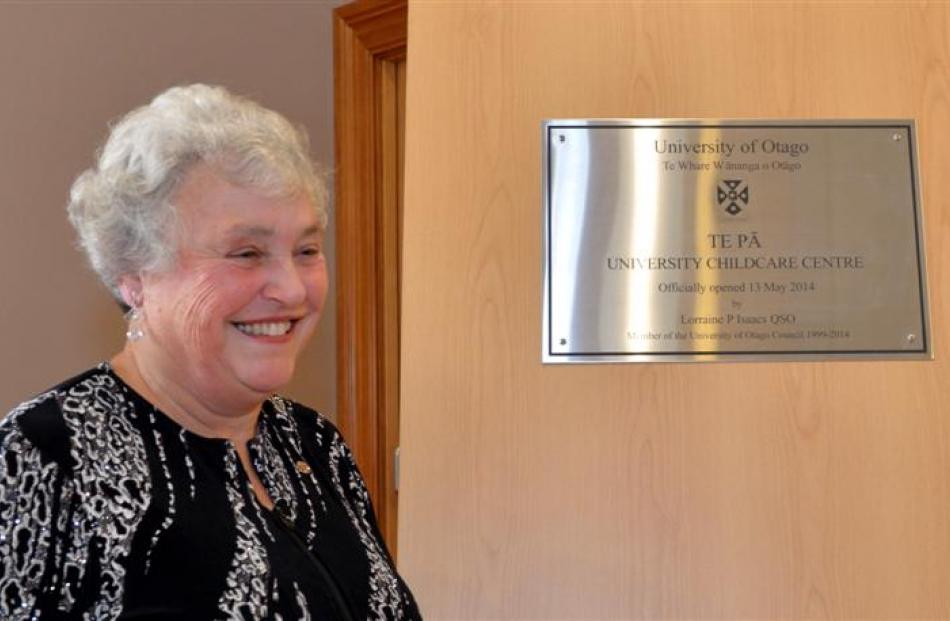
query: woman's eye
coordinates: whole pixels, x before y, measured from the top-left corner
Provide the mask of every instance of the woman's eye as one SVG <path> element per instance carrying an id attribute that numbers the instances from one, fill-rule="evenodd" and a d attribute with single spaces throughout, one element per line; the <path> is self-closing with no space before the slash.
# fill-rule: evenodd
<path id="1" fill-rule="evenodd" d="M 243 259 L 257 259 L 263 256 L 259 250 L 255 249 L 243 249 L 238 251 L 233 252 L 228 255 L 230 258 Z"/>

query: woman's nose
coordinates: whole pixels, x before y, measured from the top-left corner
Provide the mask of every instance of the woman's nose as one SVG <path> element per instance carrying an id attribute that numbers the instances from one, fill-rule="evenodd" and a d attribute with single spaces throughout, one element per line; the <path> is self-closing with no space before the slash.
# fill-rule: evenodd
<path id="1" fill-rule="evenodd" d="M 306 297 L 306 287 L 301 274 L 292 259 L 274 260 L 268 271 L 268 280 L 264 289 L 264 296 L 280 302 L 286 306 L 296 306 L 302 304 Z"/>

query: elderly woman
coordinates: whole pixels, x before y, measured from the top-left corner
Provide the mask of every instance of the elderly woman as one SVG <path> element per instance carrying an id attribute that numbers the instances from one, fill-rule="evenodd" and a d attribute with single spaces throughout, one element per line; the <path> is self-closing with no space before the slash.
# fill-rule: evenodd
<path id="1" fill-rule="evenodd" d="M 291 379 L 297 358 L 318 322 L 329 282 L 321 247 L 326 218 L 326 191 L 307 154 L 306 138 L 278 114 L 217 87 L 197 85 L 171 88 L 115 125 L 95 167 L 82 174 L 73 185 L 68 213 L 94 269 L 128 314 L 127 343 L 115 357 L 17 407 L 0 424 L 0 619 L 159 619 L 412 619 L 420 616 L 409 590 L 397 574 L 376 525 L 368 494 L 351 454 L 333 425 L 314 411 L 274 394 Z"/>

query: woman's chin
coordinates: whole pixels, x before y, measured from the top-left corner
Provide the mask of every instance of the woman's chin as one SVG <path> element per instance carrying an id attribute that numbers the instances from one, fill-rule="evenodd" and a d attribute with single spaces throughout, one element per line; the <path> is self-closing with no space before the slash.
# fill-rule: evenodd
<path id="1" fill-rule="evenodd" d="M 293 363 L 288 365 L 269 365 L 243 370 L 239 375 L 242 384 L 255 392 L 268 395 L 280 391 L 293 379 L 294 367 Z"/>

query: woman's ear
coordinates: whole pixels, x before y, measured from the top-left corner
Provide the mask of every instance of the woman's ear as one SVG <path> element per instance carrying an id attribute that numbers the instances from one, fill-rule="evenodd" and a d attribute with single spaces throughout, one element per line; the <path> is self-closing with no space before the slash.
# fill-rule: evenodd
<path id="1" fill-rule="evenodd" d="M 122 276 L 119 280 L 118 285 L 119 290 L 126 305 L 133 309 L 137 309 L 141 308 L 144 302 L 143 284 L 140 275 L 136 274 Z"/>

